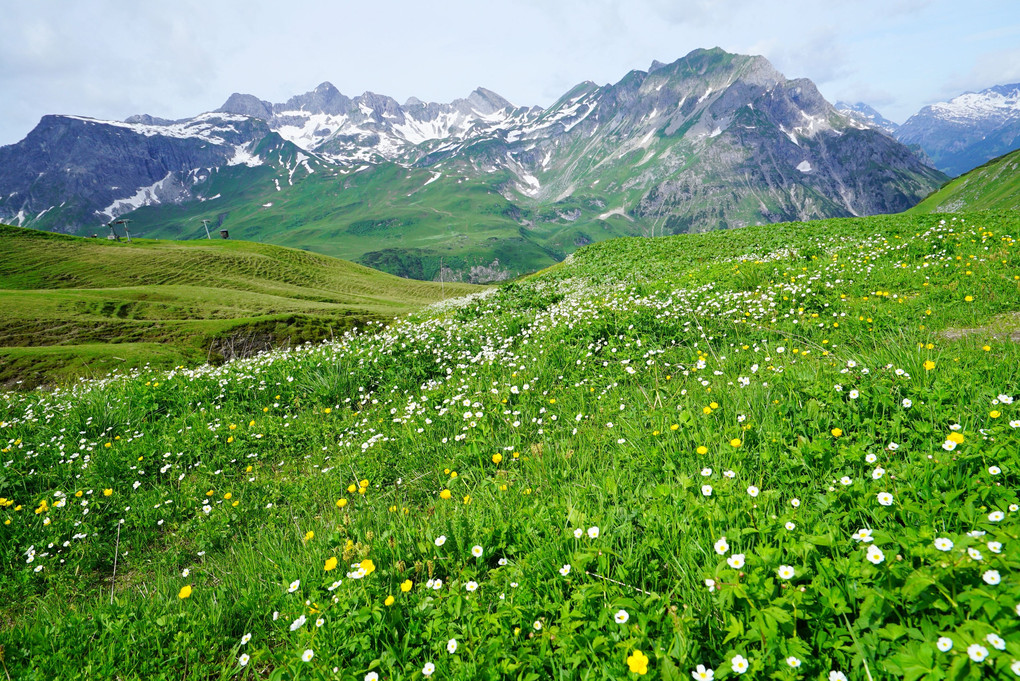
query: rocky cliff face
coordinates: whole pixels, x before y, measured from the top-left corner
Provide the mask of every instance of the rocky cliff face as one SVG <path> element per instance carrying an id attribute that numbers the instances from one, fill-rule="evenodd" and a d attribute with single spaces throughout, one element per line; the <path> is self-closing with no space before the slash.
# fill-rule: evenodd
<path id="1" fill-rule="evenodd" d="M 946 102 L 940 102 L 924 108 L 905 122 L 895 133 L 896 138 L 905 144 L 918 145 L 933 159 L 936 167 L 952 176 L 959 175 L 1020 146 L 1020 83 L 993 87 L 977 93 L 965 93 Z"/>

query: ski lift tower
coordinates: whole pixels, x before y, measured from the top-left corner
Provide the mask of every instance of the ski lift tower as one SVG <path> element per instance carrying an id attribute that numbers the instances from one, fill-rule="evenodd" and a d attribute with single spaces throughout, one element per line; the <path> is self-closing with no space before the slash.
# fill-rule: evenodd
<path id="1" fill-rule="evenodd" d="M 208 223 L 211 221 L 207 219 L 203 219 L 202 221 L 207 237 L 207 239 L 211 240 L 211 236 L 209 231 L 208 228 Z"/>
<path id="2" fill-rule="evenodd" d="M 116 231 L 114 222 L 107 223 L 107 225 L 110 230 L 110 232 L 106 239 L 111 240 L 119 241 L 120 238 Z"/>
<path id="3" fill-rule="evenodd" d="M 126 236 L 128 242 L 131 243 L 131 238 L 128 229 L 128 223 L 132 221 L 129 219 L 116 220 L 116 224 L 120 224 L 124 225 L 125 232 Z"/>

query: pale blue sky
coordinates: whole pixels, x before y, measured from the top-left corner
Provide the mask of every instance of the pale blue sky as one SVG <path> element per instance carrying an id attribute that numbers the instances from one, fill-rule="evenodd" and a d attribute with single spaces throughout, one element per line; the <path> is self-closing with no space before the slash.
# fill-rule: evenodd
<path id="1" fill-rule="evenodd" d="M 1016 0 L 778 0 L 375 0 L 294 0 L 267 2 L 260 0 L 0 0 L 4 39 L 0 44 L 0 145 L 21 140 L 45 113 L 68 113 L 118 120 L 137 112 L 178 119 L 216 108 L 235 90 L 277 102 L 329 80 L 349 97 L 369 90 L 404 100 L 413 95 L 425 100 L 449 101 L 483 85 L 519 105 L 548 105 L 578 81 L 615 82 L 631 69 L 647 69 L 653 58 L 668 63 L 699 47 L 718 46 L 732 52 L 766 55 L 787 77 L 811 77 L 828 99 L 864 100 L 898 123 L 924 105 L 970 90 L 1020 81 L 1020 2 Z"/>

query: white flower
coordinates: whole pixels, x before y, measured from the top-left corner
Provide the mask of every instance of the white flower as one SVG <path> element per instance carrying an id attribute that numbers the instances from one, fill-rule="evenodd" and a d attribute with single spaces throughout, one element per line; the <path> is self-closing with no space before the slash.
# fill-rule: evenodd
<path id="1" fill-rule="evenodd" d="M 470 581 L 465 585 L 465 589 L 469 592 L 475 592 L 478 588 L 478 584 L 474 581 Z"/>
<path id="2" fill-rule="evenodd" d="M 712 495 L 713 489 L 711 485 L 702 485 L 701 491 L 704 497 L 708 497 Z"/>
<path id="3" fill-rule="evenodd" d="M 442 588 L 443 583 L 441 579 L 435 579 L 432 585 L 432 589 L 434 590 L 438 590 Z"/>
<path id="4" fill-rule="evenodd" d="M 849 393 L 849 397 L 852 399 L 857 399 L 859 396 L 859 391 L 855 389 L 852 389 Z"/>
<path id="5" fill-rule="evenodd" d="M 998 585 L 1001 580 L 1000 573 L 996 570 L 988 570 L 983 573 L 982 578 L 985 583 L 989 585 Z"/>
<path id="6" fill-rule="evenodd" d="M 559 570 L 560 574 L 565 577 L 565 576 L 570 575 L 569 574 L 571 570 L 571 566 L 568 564 L 564 564 Z"/>
<path id="7" fill-rule="evenodd" d="M 912 405 L 912 401 L 909 399 L 904 398 L 906 399 L 903 399 L 901 405 L 902 403 L 903 408 L 910 408 Z"/>
<path id="8" fill-rule="evenodd" d="M 472 547 L 471 552 L 472 556 L 477 558 L 483 556 L 483 549 L 480 545 L 476 545 Z"/>
<path id="9" fill-rule="evenodd" d="M 594 526 L 587 529 L 587 534 L 590 539 L 595 539 L 599 537 L 600 533 L 600 529 L 598 526 Z"/>
<path id="10" fill-rule="evenodd" d="M 786 565 L 781 565 L 777 571 L 778 576 L 783 579 L 792 579 L 795 575 L 795 570 L 792 566 Z"/>
<path id="11" fill-rule="evenodd" d="M 508 560 L 504 557 L 505 558 L 500 558 L 498 561 L 498 565 L 501 566 L 505 566 L 508 564 Z"/>
<path id="12" fill-rule="evenodd" d="M 893 502 L 893 495 L 887 492 L 879 492 L 877 496 L 878 503 L 883 506 L 891 506 Z"/>
<path id="13" fill-rule="evenodd" d="M 305 615 L 301 615 L 291 623 L 290 628 L 291 632 L 295 631 L 304 625 L 306 621 Z"/>
<path id="14" fill-rule="evenodd" d="M 975 643 L 968 646 L 967 653 L 971 660 L 979 663 L 986 659 L 989 653 L 985 647 Z"/>
<path id="15" fill-rule="evenodd" d="M 887 445 L 887 449 L 890 451 L 897 451 L 899 448 L 899 444 L 895 443 L 896 442 L 891 442 Z"/>
<path id="16" fill-rule="evenodd" d="M 699 664 L 694 672 L 692 672 L 692 677 L 697 681 L 713 681 L 714 677 L 714 670 L 708 669 L 703 665 Z"/>
<path id="17" fill-rule="evenodd" d="M 540 620 L 536 620 L 533 624 L 533 629 L 536 631 L 541 631 L 543 627 L 543 625 L 541 621 Z"/>
<path id="18" fill-rule="evenodd" d="M 787 521 L 784 526 L 787 531 L 793 531 L 796 527 L 796 526 L 793 522 Z"/>
<path id="19" fill-rule="evenodd" d="M 573 534 L 576 539 L 580 539 L 584 534 L 584 530 L 581 528 L 578 528 L 574 529 Z"/>
<path id="20" fill-rule="evenodd" d="M 247 654 L 241 654 L 238 660 L 239 665 L 243 667 L 247 665 L 251 657 Z"/>
<path id="21" fill-rule="evenodd" d="M 739 569 L 743 567 L 745 563 L 745 554 L 735 554 L 728 558 L 727 562 L 730 567 L 734 569 Z"/>
<path id="22" fill-rule="evenodd" d="M 747 488 L 747 493 L 752 497 L 757 497 L 759 493 L 759 488 L 755 486 L 752 485 Z"/>
<path id="23" fill-rule="evenodd" d="M 186 568 L 183 570 L 182 571 L 182 577 L 188 577 L 190 573 L 190 570 Z"/>
<path id="24" fill-rule="evenodd" d="M 874 480 L 878 480 L 885 475 L 885 469 L 881 467 L 876 467 L 872 473 L 872 477 Z"/>
<path id="25" fill-rule="evenodd" d="M 793 498 L 790 502 L 792 507 L 796 508 L 800 506 L 801 501 L 797 498 Z"/>
<path id="26" fill-rule="evenodd" d="M 865 459 L 866 463 L 873 463 L 877 461 L 877 457 L 874 453 L 870 453 L 865 456 Z"/>
<path id="27" fill-rule="evenodd" d="M 950 551 L 954 546 L 954 544 L 949 538 L 935 538 L 934 544 L 935 548 L 941 551 L 945 552 Z"/>
<path id="28" fill-rule="evenodd" d="M 1005 641 L 1001 637 L 994 633 L 989 633 L 985 639 L 991 646 L 1000 651 L 1005 650 L 1006 645 Z"/>
<path id="29" fill-rule="evenodd" d="M 947 652 L 952 649 L 954 643 L 952 639 L 944 636 L 937 639 L 936 646 L 940 652 Z"/>
<path id="30" fill-rule="evenodd" d="M 251 640 L 252 636 L 250 633 L 246 633 L 241 639 L 241 645 L 245 644 Z"/>
<path id="31" fill-rule="evenodd" d="M 296 591 L 300 586 L 300 580 L 295 580 L 289 585 L 288 592 L 292 593 Z"/>
<path id="32" fill-rule="evenodd" d="M 834 670 L 829 672 L 828 681 L 848 681 L 846 675 L 842 671 Z"/>
<path id="33" fill-rule="evenodd" d="M 801 666 L 801 661 L 797 658 L 793 656 L 786 657 L 786 663 L 792 668 L 797 668 Z"/>
<path id="34" fill-rule="evenodd" d="M 710 592 L 714 592 L 716 588 L 714 579 L 705 579 L 704 582 L 706 586 Z M 1018 614 L 1020 614 L 1020 603 L 1017 607 L 1018 611 Z"/>
<path id="35" fill-rule="evenodd" d="M 379 676 L 377 672 L 369 672 L 364 676 L 364 681 L 378 681 Z"/>
<path id="36" fill-rule="evenodd" d="M 724 536 L 714 543 L 714 548 L 717 554 L 724 555 L 730 548 L 725 536 Z"/>
<path id="37" fill-rule="evenodd" d="M 883 562 L 885 557 L 883 552 L 877 546 L 871 545 L 868 549 L 866 558 L 873 564 L 877 565 Z"/>
<path id="38" fill-rule="evenodd" d="M 980 551 L 972 547 L 967 549 L 968 554 L 971 559 L 975 561 L 982 561 L 983 557 Z"/>
<path id="39" fill-rule="evenodd" d="M 993 541 L 988 541 L 987 545 L 990 552 L 997 554 L 1001 553 L 1002 546 L 1001 542 Z"/>
<path id="40" fill-rule="evenodd" d="M 615 614 L 614 618 L 616 623 L 621 624 L 626 623 L 629 619 L 629 614 L 626 610 L 620 609 Z"/>
<path id="41" fill-rule="evenodd" d="M 325 621 L 324 618 L 318 618 L 315 623 L 316 628 L 320 628 L 324 625 Z"/>
<path id="42" fill-rule="evenodd" d="M 723 472 L 723 476 L 728 479 L 732 479 L 735 478 L 735 472 L 731 470 L 727 470 Z"/>
<path id="43" fill-rule="evenodd" d="M 746 672 L 749 667 L 749 661 L 741 655 L 737 654 L 730 660 L 732 671 L 738 674 L 742 674 Z"/>
<path id="44" fill-rule="evenodd" d="M 840 483 L 845 486 L 848 486 L 852 484 L 852 479 L 848 476 L 844 476 L 840 479 Z"/>
<path id="45" fill-rule="evenodd" d="M 451 638 L 447 644 L 447 649 L 448 653 L 452 654 L 456 652 L 458 644 L 456 639 Z"/>
<path id="46" fill-rule="evenodd" d="M 302 655 L 302 660 L 305 662 L 309 662 L 314 656 L 314 652 L 310 649 L 306 649 Z"/>
<path id="47" fill-rule="evenodd" d="M 422 669 L 422 674 L 427 677 L 432 675 L 435 671 L 436 667 L 432 662 L 427 662 Z"/>
<path id="48" fill-rule="evenodd" d="M 855 532 L 851 537 L 853 539 L 860 542 L 867 543 L 873 541 L 872 530 L 866 528 L 862 528 Z"/>
<path id="49" fill-rule="evenodd" d="M 706 467 L 701 470 L 701 474 L 703 477 L 707 477 L 711 476 L 713 472 L 711 468 Z"/>
<path id="50" fill-rule="evenodd" d="M 988 520 L 991 522 L 999 522 L 1004 519 L 1005 515 L 1002 511 L 994 511 L 988 515 Z"/>
<path id="51" fill-rule="evenodd" d="M 997 466 L 992 466 L 988 468 L 988 470 L 989 474 L 994 475 L 998 475 L 1001 473 L 1001 469 Z"/>
<path id="52" fill-rule="evenodd" d="M 1013 660 L 1010 668 L 1016 676 L 1020 677 L 1020 660 Z"/>
<path id="53" fill-rule="evenodd" d="M 437 547 L 441 547 L 446 543 L 447 539 L 445 535 L 441 535 L 434 540 L 434 545 Z"/>
<path id="54" fill-rule="evenodd" d="M 955 441 L 949 440 L 948 439 L 942 444 L 942 448 L 947 451 L 954 451 L 957 445 Z"/>

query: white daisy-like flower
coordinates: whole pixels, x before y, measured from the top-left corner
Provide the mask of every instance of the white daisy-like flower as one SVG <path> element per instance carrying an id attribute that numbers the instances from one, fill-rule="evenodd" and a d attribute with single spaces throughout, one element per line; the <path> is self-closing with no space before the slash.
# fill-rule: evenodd
<path id="1" fill-rule="evenodd" d="M 288 590 L 289 594 L 294 592 L 300 588 L 300 580 L 294 580 L 289 586 Z"/>
<path id="2" fill-rule="evenodd" d="M 600 528 L 597 526 L 593 526 L 587 529 L 587 534 L 590 539 L 597 539 L 600 535 Z"/>
<path id="3" fill-rule="evenodd" d="M 701 475 L 704 477 L 708 477 L 712 475 L 712 469 L 708 467 L 706 467 L 701 470 Z"/>
<path id="4" fill-rule="evenodd" d="M 988 520 L 991 522 L 999 522 L 1004 519 L 1005 515 L 1002 511 L 994 511 L 988 515 Z"/>
<path id="5" fill-rule="evenodd" d="M 871 545 L 868 549 L 866 557 L 868 561 L 873 564 L 877 565 L 883 562 L 885 558 L 884 553 L 877 546 Z"/>
<path id="6" fill-rule="evenodd" d="M 752 497 L 757 497 L 759 493 L 759 487 L 751 485 L 747 489 L 747 493 Z"/>
<path id="7" fill-rule="evenodd" d="M 939 651 L 943 652 L 947 652 L 953 648 L 954 643 L 952 639 L 948 637 L 942 636 L 937 640 L 936 645 Z"/>
<path id="8" fill-rule="evenodd" d="M 573 530 L 573 534 L 576 539 L 580 539 L 584 534 L 584 532 L 583 528 L 576 528 Z"/>
<path id="9" fill-rule="evenodd" d="M 872 472 L 872 476 L 873 480 L 878 480 L 883 477 L 886 472 L 884 468 L 880 467 L 876 467 Z"/>
<path id="10" fill-rule="evenodd" d="M 293 632 L 302 627 L 305 623 L 307 621 L 305 615 L 301 615 L 293 621 L 290 626 L 290 630 Z"/>
<path id="11" fill-rule="evenodd" d="M 478 558 L 483 555 L 483 549 L 480 545 L 476 545 L 471 548 L 471 553 L 473 557 Z"/>
<path id="12" fill-rule="evenodd" d="M 983 557 L 980 551 L 972 547 L 971 547 L 966 550 L 970 558 L 975 561 L 982 561 Z"/>
<path id="13" fill-rule="evenodd" d="M 432 662 L 428 662 L 422 667 L 422 672 L 423 676 L 428 677 L 432 675 L 436 671 L 436 666 Z"/>
<path id="14" fill-rule="evenodd" d="M 434 540 L 434 545 L 437 547 L 441 547 L 446 543 L 447 539 L 446 535 L 441 535 Z"/>
<path id="15" fill-rule="evenodd" d="M 723 477 L 728 478 L 726 479 L 731 479 L 735 478 L 735 472 L 731 470 L 725 470 L 723 473 Z"/>
<path id="16" fill-rule="evenodd" d="M 837 670 L 833 670 L 829 672 L 828 681 L 848 681 L 847 676 L 841 671 Z"/>
<path id="17" fill-rule="evenodd" d="M 870 464 L 875 462 L 876 460 L 877 462 L 877 457 L 874 453 L 870 453 L 865 456 L 865 461 Z"/>
<path id="18" fill-rule="evenodd" d="M 986 543 L 990 552 L 997 554 L 1001 553 L 1002 547 L 1002 543 L 997 541 L 990 541 Z"/>
<path id="19" fill-rule="evenodd" d="M 250 660 L 250 656 L 247 654 L 241 654 L 238 660 L 239 665 L 243 667 L 247 665 Z"/>
<path id="20" fill-rule="evenodd" d="M 957 445 L 955 441 L 947 439 L 942 445 L 942 448 L 947 451 L 954 451 Z"/>
<path id="21" fill-rule="evenodd" d="M 868 543 L 873 541 L 872 530 L 866 528 L 862 528 L 855 532 L 851 537 L 853 539 L 859 542 Z"/>
<path id="22" fill-rule="evenodd" d="M 886 492 L 881 492 L 876 495 L 879 504 L 883 506 L 891 506 L 893 502 L 893 494 Z"/>
<path id="23" fill-rule="evenodd" d="M 980 663 L 988 657 L 989 652 L 985 647 L 976 643 L 968 646 L 967 653 L 971 660 L 975 662 Z"/>
<path id="24" fill-rule="evenodd" d="M 727 559 L 727 563 L 730 567 L 734 569 L 738 569 L 742 568 L 745 564 L 745 554 L 739 553 L 741 554 L 735 554 L 731 556 Z"/>
<path id="25" fill-rule="evenodd" d="M 533 624 L 533 629 L 536 631 L 541 631 L 543 627 L 543 623 L 539 620 L 536 620 Z"/>
<path id="26" fill-rule="evenodd" d="M 793 522 L 789 521 L 787 521 L 784 525 L 784 526 L 787 531 L 793 531 L 796 527 L 796 526 Z"/>
<path id="27" fill-rule="evenodd" d="M 716 589 L 716 584 L 715 580 L 709 578 L 704 580 L 706 586 L 710 592 L 714 592 Z M 1018 614 L 1020 614 L 1020 603 L 1017 607 L 1018 609 Z"/>
<path id="28" fill-rule="evenodd" d="M 704 497 L 708 497 L 712 495 L 713 489 L 711 485 L 706 485 L 701 486 L 701 491 Z"/>
<path id="29" fill-rule="evenodd" d="M 1013 660 L 1010 667 L 1011 671 L 1017 676 L 1020 677 L 1020 660 Z"/>
<path id="30" fill-rule="evenodd" d="M 894 442 L 890 442 L 887 446 L 888 451 L 896 451 L 898 450 L 900 446 L 899 444 Z"/>
<path id="31" fill-rule="evenodd" d="M 1001 651 L 1005 650 L 1006 646 L 1006 642 L 998 635 L 994 633 L 990 633 L 986 636 L 985 640 L 994 648 Z"/>
<path id="32" fill-rule="evenodd" d="M 478 588 L 478 584 L 474 581 L 468 581 L 465 586 L 466 591 L 471 592 L 475 592 Z"/>
<path id="33" fill-rule="evenodd" d="M 910 399 L 904 398 L 901 403 L 903 408 L 909 408 L 911 407 L 913 403 Z"/>
<path id="34" fill-rule="evenodd" d="M 786 565 L 781 565 L 777 571 L 778 576 L 782 579 L 792 579 L 795 575 L 795 570 L 792 566 Z"/>
<path id="35" fill-rule="evenodd" d="M 791 506 L 795 508 L 799 507 L 801 503 L 799 499 L 800 498 L 792 498 L 790 502 Z"/>
<path id="36" fill-rule="evenodd" d="M 241 637 L 241 645 L 244 645 L 250 641 L 252 637 L 252 634 L 248 633 L 247 633 Z"/>
<path id="37" fill-rule="evenodd" d="M 714 549 L 718 555 L 723 555 L 728 552 L 729 548 L 730 548 L 725 536 L 724 536 L 714 543 Z"/>
<path id="38" fill-rule="evenodd" d="M 314 656 L 314 652 L 310 649 L 306 649 L 302 655 L 302 660 L 305 662 L 309 662 Z"/>
<path id="39" fill-rule="evenodd" d="M 447 644 L 447 649 L 448 653 L 452 654 L 456 652 L 458 645 L 457 639 L 450 638 Z"/>
<path id="40" fill-rule="evenodd" d="M 714 677 L 714 670 L 707 668 L 700 663 L 695 670 L 691 673 L 695 681 L 713 681 Z"/>
<path id="41" fill-rule="evenodd" d="M 935 548 L 941 551 L 945 552 L 949 551 L 954 547 L 954 543 L 948 538 L 941 537 L 934 540 L 934 544 Z"/>
<path id="42" fill-rule="evenodd" d="M 749 669 L 749 661 L 741 655 L 737 654 L 730 660 L 732 671 L 737 674 L 743 674 Z"/>
<path id="43" fill-rule="evenodd" d="M 377 672 L 369 672 L 364 676 L 364 681 L 378 681 L 379 676 Z"/>
<path id="44" fill-rule="evenodd" d="M 629 614 L 626 610 L 620 609 L 615 613 L 614 618 L 615 622 L 619 624 L 625 624 L 629 619 Z"/>
<path id="45" fill-rule="evenodd" d="M 786 657 L 786 663 L 792 668 L 798 668 L 802 665 L 801 660 L 793 656 Z"/>
<path id="46" fill-rule="evenodd" d="M 848 486 L 852 484 L 852 479 L 848 476 L 844 476 L 840 479 L 840 483 L 844 486 Z"/>
<path id="47" fill-rule="evenodd" d="M 1000 573 L 996 570 L 987 570 L 982 574 L 982 578 L 985 583 L 989 585 L 997 585 L 1001 582 L 1001 578 Z"/>
<path id="48" fill-rule="evenodd" d="M 504 557 L 505 558 L 500 558 L 498 561 L 498 565 L 501 566 L 505 566 L 508 564 L 508 560 Z"/>
<path id="49" fill-rule="evenodd" d="M 571 565 L 569 564 L 564 564 L 559 570 L 560 574 L 565 577 L 565 576 L 570 575 L 569 574 L 571 570 Z"/>
<path id="50" fill-rule="evenodd" d="M 992 465 L 988 469 L 988 473 L 991 475 L 998 475 L 1001 473 L 1001 469 L 997 466 Z"/>

